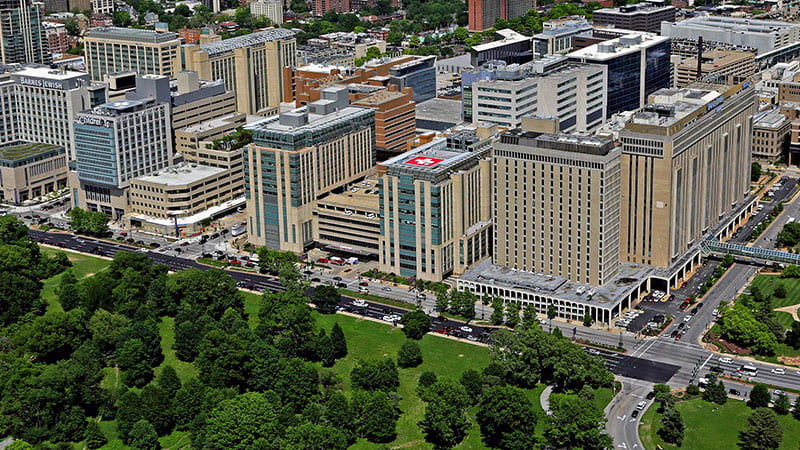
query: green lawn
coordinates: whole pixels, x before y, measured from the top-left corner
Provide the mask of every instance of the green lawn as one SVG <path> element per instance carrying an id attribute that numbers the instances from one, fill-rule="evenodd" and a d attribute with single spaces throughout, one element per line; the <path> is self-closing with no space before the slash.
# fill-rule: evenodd
<path id="1" fill-rule="evenodd" d="M 781 278 L 777 275 L 759 275 L 752 281 L 751 286 L 758 286 L 766 294 L 771 296 L 773 308 L 779 308 L 794 305 L 800 303 L 800 279 L 788 278 Z M 757 355 L 756 358 L 760 360 L 778 363 L 777 356 L 800 356 L 800 350 L 784 344 L 778 343 L 774 356 L 763 356 Z M 794 319 L 789 313 L 782 311 L 777 311 L 775 314 L 776 319 L 784 328 L 789 329 L 794 321 Z M 776 297 L 772 295 L 775 289 L 778 285 L 782 285 L 786 288 L 787 295 L 783 298 Z"/>
<path id="2" fill-rule="evenodd" d="M 111 261 L 104 259 L 71 252 L 65 252 L 73 265 L 71 269 L 78 279 L 98 272 L 108 267 Z M 55 290 L 59 284 L 62 275 L 60 274 L 43 281 L 43 288 L 41 292 L 42 299 L 47 302 L 47 312 L 57 311 L 63 311 L 60 304 L 57 301 Z M 40 247 L 43 253 L 51 255 L 60 251 L 44 247 Z"/>
<path id="3" fill-rule="evenodd" d="M 701 399 L 695 399 L 676 403 L 676 407 L 682 415 L 686 429 L 682 448 L 689 449 L 718 450 L 725 450 L 737 448 L 738 432 L 746 426 L 746 421 L 752 410 L 742 401 L 729 400 L 726 404 L 722 406 L 706 402 Z M 657 408 L 653 406 L 644 414 L 640 427 L 640 437 L 645 448 L 649 450 L 655 449 L 656 445 L 660 445 L 665 449 L 677 449 L 678 447 L 664 443 L 656 433 L 660 426 L 661 415 L 655 412 Z M 781 449 L 797 449 L 800 441 L 800 421 L 794 419 L 791 415 L 779 416 L 784 433 Z"/>
<path id="4" fill-rule="evenodd" d="M 158 375 L 163 367 L 170 364 L 176 371 L 182 382 L 198 376 L 198 371 L 192 363 L 185 362 L 181 361 L 176 357 L 175 352 L 172 348 L 175 341 L 174 324 L 174 318 L 164 316 L 159 324 L 159 331 L 161 338 L 161 345 L 164 356 L 164 360 L 160 366 L 156 368 L 156 375 Z"/>

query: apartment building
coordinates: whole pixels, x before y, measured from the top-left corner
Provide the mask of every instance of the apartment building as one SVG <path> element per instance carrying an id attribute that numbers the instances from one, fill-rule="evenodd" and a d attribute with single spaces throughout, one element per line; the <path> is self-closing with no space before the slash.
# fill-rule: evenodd
<path id="1" fill-rule="evenodd" d="M 780 158 L 784 153 L 788 146 L 788 139 L 791 127 L 791 120 L 777 109 L 773 109 L 757 113 L 753 120 L 753 131 L 752 158 L 774 160 Z"/>
<path id="2" fill-rule="evenodd" d="M 643 110 L 635 114 L 619 135 L 623 147 L 622 164 L 622 209 L 620 254 L 623 261 L 660 267 L 668 267 L 675 262 L 712 227 L 741 204 L 749 192 L 749 177 L 753 138 L 752 120 L 756 110 L 754 90 L 750 82 L 731 85 L 714 85 L 698 83 L 682 89 L 664 89 L 654 92 Z"/>
<path id="3" fill-rule="evenodd" d="M 181 69 L 180 49 L 181 41 L 177 34 L 172 32 L 156 32 L 151 30 L 113 27 L 91 28 L 86 34 L 84 38 L 86 67 L 93 81 L 104 81 L 104 76 L 111 73 L 127 71 L 133 71 L 139 74 L 148 74 L 163 75 L 173 79 Z"/>
<path id="4" fill-rule="evenodd" d="M 605 90 L 607 69 L 604 65 L 570 63 L 565 56 L 551 56 L 527 64 L 512 66 L 489 64 L 472 71 L 462 72 L 462 117 L 465 122 L 495 124 L 509 129 L 521 126 L 523 118 L 534 116 L 547 116 L 559 118 L 559 126 L 561 131 L 589 131 L 599 126 L 605 119 L 607 99 Z"/>
<path id="5" fill-rule="evenodd" d="M 685 59 L 675 67 L 675 81 L 676 87 L 684 87 L 696 81 L 709 80 L 715 78 L 726 80 L 729 75 L 741 79 L 752 77 L 755 73 L 755 55 L 750 52 L 726 50 L 718 50 L 703 54 L 699 66 L 697 57 Z"/>
<path id="6" fill-rule="evenodd" d="M 674 22 L 675 20 L 677 11 L 675 7 L 661 2 L 655 3 L 643 2 L 637 4 L 629 5 L 613 8 L 604 8 L 593 11 L 592 15 L 592 19 L 595 25 L 611 26 L 628 30 L 640 31 L 654 33 L 659 33 L 661 29 L 661 22 Z"/>
<path id="7" fill-rule="evenodd" d="M 48 64 L 52 61 L 46 33 L 43 23 L 45 12 L 43 3 L 26 0 L 1 0 L 0 5 L 0 63 L 5 64 L 19 63 L 24 64 L 29 63 Z"/>
<path id="8" fill-rule="evenodd" d="M 105 86 L 91 83 L 87 74 L 80 72 L 70 72 L 39 65 L 29 66 L 10 66 L 6 72 L 0 73 L 0 146 L 25 142 L 48 144 L 65 149 L 68 160 L 75 160 L 73 122 L 79 112 L 106 102 Z"/>
<path id="9" fill-rule="evenodd" d="M 611 139 L 568 134 L 544 134 L 516 129 L 501 136 L 492 153 L 494 210 L 494 243 L 493 260 L 495 264 L 519 270 L 562 276 L 576 282 L 602 286 L 618 274 L 619 260 L 620 187 L 620 150 Z"/>
<path id="10" fill-rule="evenodd" d="M 606 92 L 608 101 L 606 112 L 606 119 L 619 112 L 639 109 L 645 104 L 649 95 L 656 90 L 669 87 L 672 70 L 670 59 L 670 38 L 644 33 L 638 33 L 624 36 L 589 46 L 568 54 L 568 58 L 573 61 L 603 65 L 608 67 Z"/>
<path id="11" fill-rule="evenodd" d="M 276 249 L 301 252 L 314 242 L 314 210 L 317 198 L 365 177 L 375 164 L 375 115 L 373 109 L 349 106 L 347 87 L 331 87 L 322 90 L 322 99 L 306 106 L 247 126 L 253 134 L 254 143 L 247 147 L 245 159 L 245 173 L 249 238 L 251 243 Z"/>
<path id="12" fill-rule="evenodd" d="M 66 187 L 67 183 L 67 161 L 64 148 L 48 144 L 27 142 L 8 146 L 0 147 L 0 200 L 10 204 L 19 205 L 24 202 Z"/>
<path id="13" fill-rule="evenodd" d="M 74 122 L 76 169 L 70 172 L 69 180 L 73 206 L 93 211 L 101 211 L 117 220 L 127 212 L 129 205 L 128 189 L 132 179 L 151 174 L 172 165 L 173 151 L 171 131 L 169 105 L 150 99 L 140 101 L 132 100 L 121 100 L 107 103 L 78 114 Z"/>
<path id="14" fill-rule="evenodd" d="M 496 20 L 501 18 L 507 20 L 525 15 L 529 10 L 535 8 L 536 4 L 535 0 L 468 0 L 467 4 L 468 20 L 468 27 L 470 31 L 482 31 L 493 28 Z"/>
<path id="15" fill-rule="evenodd" d="M 381 232 L 379 254 L 380 270 L 418 279 L 439 281 L 453 274 L 462 274 L 467 268 L 489 256 L 491 247 L 490 143 L 486 141 L 479 142 L 466 151 L 448 148 L 446 139 L 439 138 L 380 164 L 378 168 L 380 199 Z"/>
<path id="16" fill-rule="evenodd" d="M 223 79 L 226 89 L 235 93 L 237 102 L 237 112 L 254 115 L 275 115 L 281 102 L 281 91 L 283 83 L 283 68 L 295 65 L 296 45 L 293 32 L 282 28 L 276 28 L 261 31 L 246 35 L 200 45 L 183 45 L 184 69 L 197 72 L 201 79 L 212 80 Z"/>
<path id="17" fill-rule="evenodd" d="M 275 25 L 279 25 L 283 23 L 283 7 L 284 3 L 283 0 L 259 0 L 250 3 L 249 5 L 251 14 L 257 17 L 266 17 Z"/>

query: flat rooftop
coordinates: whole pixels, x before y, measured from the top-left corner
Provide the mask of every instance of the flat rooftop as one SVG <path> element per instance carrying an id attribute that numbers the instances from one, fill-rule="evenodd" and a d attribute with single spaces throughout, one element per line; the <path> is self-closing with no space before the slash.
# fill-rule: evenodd
<path id="1" fill-rule="evenodd" d="M 460 100 L 454 100 L 437 98 L 433 98 L 416 104 L 416 118 L 419 119 L 457 124 L 462 123 L 461 110 L 462 112 L 462 104 Z"/>
<path id="2" fill-rule="evenodd" d="M 369 107 L 376 107 L 380 105 L 403 97 L 407 95 L 401 92 L 391 91 L 384 89 L 369 96 L 353 102 L 353 105 Z"/>
<path id="3" fill-rule="evenodd" d="M 523 42 L 531 40 L 531 37 L 525 36 L 510 29 L 496 30 L 496 34 L 500 35 L 501 39 L 484 44 L 480 44 L 472 47 L 472 51 L 475 53 L 489 50 L 511 44 Z"/>
<path id="4" fill-rule="evenodd" d="M 4 147 L 0 147 L 0 160 L 9 161 L 18 161 L 22 160 L 43 154 L 53 152 L 58 152 L 63 153 L 66 151 L 61 147 L 54 145 L 39 143 L 21 143 L 15 145 Z"/>
<path id="5" fill-rule="evenodd" d="M 773 109 L 756 114 L 753 121 L 753 126 L 763 128 L 777 129 L 789 122 L 789 118 L 780 113 L 779 109 Z"/>
<path id="6" fill-rule="evenodd" d="M 308 113 L 308 122 L 299 126 L 294 126 L 284 125 L 280 123 L 279 116 L 272 117 L 248 126 L 248 129 L 255 131 L 264 131 L 281 132 L 289 134 L 297 134 L 308 131 L 339 121 L 345 121 L 352 117 L 364 115 L 366 111 L 372 112 L 372 109 L 360 107 L 348 106 L 334 111 L 329 114 L 323 115 Z M 307 107 L 294 110 L 293 113 L 300 114 L 304 111 L 309 111 Z"/>
<path id="7" fill-rule="evenodd" d="M 232 113 L 227 115 L 211 119 L 192 125 L 183 128 L 182 131 L 192 133 L 196 133 L 209 130 L 235 122 L 241 115 L 241 113 Z"/>
<path id="8" fill-rule="evenodd" d="M 217 176 L 227 169 L 200 165 L 183 163 L 184 164 L 167 168 L 150 175 L 136 178 L 135 181 L 147 182 L 167 186 L 181 186 L 191 184 L 208 178 Z"/>
<path id="9" fill-rule="evenodd" d="M 579 59 L 589 61 L 603 61 L 619 57 L 620 56 L 641 51 L 641 49 L 653 46 L 665 42 L 669 42 L 670 38 L 665 36 L 659 36 L 654 34 L 641 32 L 629 34 L 624 36 L 592 45 L 572 52 L 567 55 L 570 59 Z"/>
<path id="10" fill-rule="evenodd" d="M 749 52 L 730 50 L 716 50 L 714 51 L 702 53 L 702 64 L 704 68 L 711 69 L 720 68 L 739 61 L 747 59 L 755 59 L 755 55 L 753 53 Z M 684 59 L 679 66 L 682 67 L 696 68 L 697 64 L 697 57 Z"/>
<path id="11" fill-rule="evenodd" d="M 47 66 L 23 66 L 21 69 L 10 72 L 12 75 L 29 77 L 34 78 L 40 78 L 52 80 L 88 79 L 88 74 L 84 72 L 71 71 L 56 69 L 52 69 Z"/>
<path id="12" fill-rule="evenodd" d="M 283 28 L 273 28 L 245 35 L 206 44 L 200 45 L 200 48 L 205 51 L 211 56 L 231 51 L 237 48 L 242 48 L 282 39 L 288 39 L 294 37 L 294 32 Z"/>
<path id="13" fill-rule="evenodd" d="M 178 34 L 173 32 L 158 32 L 151 30 L 129 28 L 109 27 L 99 27 L 90 29 L 85 36 L 89 38 L 118 40 L 135 42 L 156 43 L 162 43 L 175 40 L 179 40 Z"/>
<path id="14" fill-rule="evenodd" d="M 493 264 L 491 260 L 487 259 L 476 265 L 458 278 L 462 280 L 501 287 L 520 290 L 542 295 L 546 295 L 565 300 L 608 309 L 615 307 L 650 276 L 657 271 L 653 267 L 623 262 L 619 263 L 619 273 L 614 280 L 602 286 L 595 286 L 571 281 L 564 277 L 519 270 Z"/>

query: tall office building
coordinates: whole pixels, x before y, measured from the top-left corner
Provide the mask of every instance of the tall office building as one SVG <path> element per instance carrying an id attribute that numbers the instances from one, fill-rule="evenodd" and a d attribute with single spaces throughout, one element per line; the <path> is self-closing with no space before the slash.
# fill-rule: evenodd
<path id="1" fill-rule="evenodd" d="M 481 141 L 467 149 L 448 148 L 446 139 L 440 138 L 379 164 L 379 178 L 381 230 L 379 250 L 380 270 L 418 279 L 439 281 L 452 274 L 461 274 L 469 267 L 488 256 L 491 248 L 491 209 L 490 178 L 491 168 L 489 158 L 491 147 L 489 141 Z"/>
<path id="2" fill-rule="evenodd" d="M 87 74 L 79 72 L 69 72 L 44 66 L 32 66 L 17 67 L 0 74 L 0 146 L 24 142 L 31 142 L 54 145 L 65 149 L 68 160 L 75 160 L 73 121 L 80 112 L 105 102 L 105 86 L 91 83 Z"/>
<path id="3" fill-rule="evenodd" d="M 545 134 L 516 130 L 503 136 L 493 147 L 494 247 L 493 257 L 495 264 L 526 271 L 562 276 L 576 282 L 600 285 L 607 283 L 617 275 L 619 262 L 620 180 L 620 150 L 611 139 L 565 134 Z"/>
<path id="4" fill-rule="evenodd" d="M 472 71 L 462 72 L 462 118 L 469 123 L 480 123 L 495 124 L 509 129 L 519 127 L 525 117 L 538 116 L 558 117 L 559 121 L 559 130 L 567 132 L 574 131 L 589 131 L 601 125 L 606 115 L 606 67 L 602 65 L 571 63 L 563 56 L 550 56 L 545 58 L 519 66 L 489 64 Z"/>
<path id="5" fill-rule="evenodd" d="M 181 41 L 176 33 L 168 32 L 156 32 L 151 30 L 110 27 L 91 28 L 84 37 L 86 66 L 93 81 L 104 81 L 104 76 L 111 73 L 126 71 L 134 71 L 140 74 L 150 74 L 163 75 L 173 78 L 180 70 L 181 65 L 180 54 Z"/>
<path id="6" fill-rule="evenodd" d="M 607 92 L 608 104 L 606 112 L 607 117 L 619 112 L 638 109 L 644 105 L 649 95 L 656 90 L 669 87 L 672 69 L 670 58 L 670 38 L 644 33 L 637 33 L 624 36 L 589 46 L 568 54 L 569 58 L 574 61 L 604 65 L 608 66 L 607 83 Z"/>
<path id="7" fill-rule="evenodd" d="M 322 195 L 364 177 L 375 165 L 374 113 L 372 109 L 349 106 L 346 86 L 323 89 L 321 99 L 306 106 L 247 126 L 253 134 L 254 143 L 247 147 L 245 162 L 245 173 L 249 239 L 251 243 L 275 249 L 301 252 L 314 242 L 314 209 L 317 199 Z"/>
<path id="8" fill-rule="evenodd" d="M 101 211 L 116 219 L 122 218 L 129 206 L 128 189 L 132 179 L 154 173 L 172 164 L 173 152 L 170 121 L 169 104 L 147 99 L 142 101 L 130 100 L 121 100 L 107 103 L 81 113 L 77 117 L 74 124 L 76 163 L 76 170 L 70 173 L 70 187 L 72 191 L 73 206 L 93 211 Z"/>
<path id="9" fill-rule="evenodd" d="M 197 72 L 201 79 L 211 80 L 224 79 L 226 89 L 234 92 L 237 100 L 237 111 L 246 114 L 271 115 L 276 114 L 281 101 L 283 78 L 283 68 L 295 65 L 296 42 L 292 31 L 281 28 L 276 28 L 206 44 L 183 45 L 184 65 L 185 69 Z"/>
<path id="10" fill-rule="evenodd" d="M 389 69 L 389 76 L 388 83 L 395 85 L 401 90 L 409 87 L 413 89 L 414 102 L 418 103 L 428 100 L 436 96 L 436 70 L 434 64 L 436 60 L 436 56 L 416 56 L 412 60 L 392 65 Z"/>
<path id="11" fill-rule="evenodd" d="M 644 2 L 642 3 L 622 6 L 617 8 L 604 8 L 593 11 L 592 18 L 594 24 L 614 27 L 629 30 L 657 33 L 661 32 L 661 22 L 674 22 L 677 10 L 674 6 L 662 3 L 656 3 Z"/>
<path id="12" fill-rule="evenodd" d="M 697 83 L 683 89 L 664 89 L 653 93 L 644 109 L 636 113 L 619 134 L 623 146 L 622 167 L 622 210 L 620 252 L 624 261 L 667 268 L 679 258 L 713 226 L 739 206 L 749 192 L 753 118 L 756 111 L 754 89 L 749 81 L 734 85 L 709 85 Z"/>
<path id="13" fill-rule="evenodd" d="M 29 63 L 50 64 L 51 58 L 46 32 L 43 25 L 44 13 L 44 4 L 27 0 L 0 0 L 0 63 L 4 64 L 21 63 Z"/>
<path id="14" fill-rule="evenodd" d="M 525 15 L 527 11 L 536 7 L 536 0 L 468 0 L 468 26 L 470 31 L 483 31 L 494 27 L 495 21 L 501 18 L 507 20 Z"/>
<path id="15" fill-rule="evenodd" d="M 171 125 L 173 131 L 236 112 L 235 96 L 233 92 L 226 90 L 222 80 L 200 80 L 196 72 L 185 71 L 177 73 L 177 80 L 170 80 L 167 76 L 155 75 L 141 75 L 136 78 L 136 90 L 126 94 L 126 98 L 130 100 L 142 100 L 150 98 L 170 105 Z"/>

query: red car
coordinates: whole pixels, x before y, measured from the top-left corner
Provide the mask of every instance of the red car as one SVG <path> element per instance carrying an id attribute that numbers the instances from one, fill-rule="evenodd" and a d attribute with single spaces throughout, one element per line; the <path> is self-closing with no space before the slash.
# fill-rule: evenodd
<path id="1" fill-rule="evenodd" d="M 319 263 L 329 263 L 329 260 L 326 258 L 320 258 L 316 261 Z"/>

